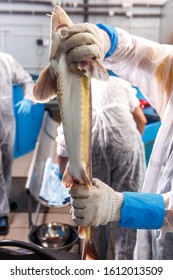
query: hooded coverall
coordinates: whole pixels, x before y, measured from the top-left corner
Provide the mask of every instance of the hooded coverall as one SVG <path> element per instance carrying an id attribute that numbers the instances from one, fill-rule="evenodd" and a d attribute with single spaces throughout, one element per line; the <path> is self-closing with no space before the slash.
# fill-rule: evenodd
<path id="1" fill-rule="evenodd" d="M 157 135 L 147 170 L 142 191 L 146 193 L 150 193 L 163 194 L 166 209 L 165 214 L 164 224 L 161 229 L 149 230 L 138 230 L 137 247 L 136 245 L 135 256 L 138 259 L 173 259 L 173 170 L 173 46 L 169 45 L 159 44 L 143 38 L 132 35 L 121 29 L 102 25 L 102 28 L 109 33 L 110 38 L 113 38 L 111 51 L 104 61 L 105 67 L 112 70 L 118 75 L 129 81 L 133 85 L 138 87 L 152 106 L 155 108 L 161 119 L 162 124 Z M 155 228 L 156 219 L 146 215 L 143 224 L 151 223 L 151 228 Z M 139 210 L 143 219 L 143 213 L 146 207 L 145 203 L 141 201 Z M 162 222 L 158 214 L 158 226 Z M 129 220 L 127 227 L 129 227 L 133 220 Z M 151 200 L 150 205 L 154 207 Z M 114 33 L 114 37 L 110 35 Z"/>
<path id="2" fill-rule="evenodd" d="M 132 114 L 136 107 L 139 106 L 139 101 L 136 97 L 136 90 L 126 81 L 120 78 L 110 76 L 109 82 L 102 82 L 92 78 L 92 166 L 92 178 L 98 178 L 110 186 L 115 190 L 120 192 L 127 191 L 131 191 L 132 192 L 141 190 L 145 173 L 145 156 L 144 145 Z M 123 228 L 118 225 L 118 223 L 111 223 L 107 225 L 94 228 L 93 237 L 98 250 L 100 259 L 107 259 L 108 243 L 109 239 L 112 242 L 111 247 L 115 252 L 114 258 L 119 259 L 133 259 L 133 253 L 136 240 L 136 230 Z M 68 156 L 63 135 L 62 125 L 58 129 L 57 144 L 57 151 L 58 155 L 63 157 Z"/>
<path id="3" fill-rule="evenodd" d="M 8 200 L 11 189 L 12 181 L 12 173 L 13 153 L 15 133 L 15 121 L 13 109 L 12 88 L 12 84 L 15 83 L 21 84 L 23 87 L 24 95 L 26 99 L 32 100 L 33 87 L 33 83 L 32 78 L 12 56 L 6 53 L 0 52 L 0 114 L 0 217 L 8 216 L 9 210 L 9 204 Z"/>

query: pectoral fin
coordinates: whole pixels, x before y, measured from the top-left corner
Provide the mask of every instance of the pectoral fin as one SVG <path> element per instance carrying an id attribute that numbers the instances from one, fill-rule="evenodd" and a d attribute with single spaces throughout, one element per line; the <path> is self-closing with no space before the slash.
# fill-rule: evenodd
<path id="1" fill-rule="evenodd" d="M 92 59 L 79 63 L 78 64 L 78 69 L 84 73 L 84 75 L 90 78 L 95 78 L 99 80 L 103 80 L 105 81 L 109 80 L 109 76 L 106 69 L 105 68 L 99 59 L 95 58 L 96 59 Z"/>
<path id="2" fill-rule="evenodd" d="M 68 167 L 68 165 L 67 165 L 65 170 L 64 173 L 62 180 L 62 184 L 66 187 L 72 187 L 74 185 L 74 181 L 72 176 L 70 174 Z"/>
<path id="3" fill-rule="evenodd" d="M 44 103 L 49 101 L 55 97 L 56 95 L 57 97 L 57 81 L 56 77 L 53 77 L 53 75 L 51 72 L 50 64 L 46 66 L 39 76 L 39 77 L 37 80 L 35 86 L 34 84 L 33 93 L 34 97 L 37 102 Z"/>

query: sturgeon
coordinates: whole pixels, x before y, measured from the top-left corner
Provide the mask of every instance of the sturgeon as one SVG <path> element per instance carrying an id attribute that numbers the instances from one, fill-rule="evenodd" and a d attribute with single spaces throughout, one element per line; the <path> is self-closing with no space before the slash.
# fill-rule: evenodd
<path id="1" fill-rule="evenodd" d="M 75 183 L 79 184 L 84 184 L 88 187 L 92 187 L 91 141 L 92 117 L 91 92 L 91 77 L 100 78 L 104 80 L 108 79 L 107 71 L 98 59 L 92 59 L 86 62 L 77 64 L 85 75 L 74 74 L 69 71 L 66 61 L 66 55 L 60 51 L 59 46 L 62 40 L 61 33 L 61 29 L 66 26 L 70 27 L 73 23 L 64 10 L 60 6 L 56 5 L 53 10 L 51 17 L 50 52 L 49 50 L 49 63 L 41 73 L 34 87 L 34 96 L 37 102 L 46 102 L 57 96 L 60 109 L 61 119 L 63 126 L 65 140 L 69 158 L 68 166 L 66 168 L 62 181 L 66 187 L 72 187 Z M 98 259 L 97 253 L 92 241 L 92 227 L 86 228 L 78 226 L 78 231 L 79 237 L 84 240 L 82 259 Z"/>

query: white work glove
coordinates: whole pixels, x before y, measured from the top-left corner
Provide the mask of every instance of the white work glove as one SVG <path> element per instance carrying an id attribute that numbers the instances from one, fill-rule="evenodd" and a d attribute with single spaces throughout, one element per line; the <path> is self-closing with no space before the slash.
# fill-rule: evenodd
<path id="1" fill-rule="evenodd" d="M 87 23 L 80 23 L 82 24 L 77 24 L 70 27 L 65 27 L 60 31 L 60 35 L 62 40 L 60 47 L 61 51 L 67 53 L 67 64 L 69 65 L 69 69 L 73 72 L 78 72 L 74 70 L 77 69 L 77 63 L 82 62 L 89 59 L 96 58 L 100 59 L 102 62 L 111 45 L 109 36 L 105 31 L 99 28 L 95 24 Z"/>
<path id="2" fill-rule="evenodd" d="M 85 185 L 74 185 L 69 192 L 72 198 L 71 201 L 72 206 L 71 211 L 72 218 L 78 225 L 86 227 L 91 226 L 97 226 L 106 224 L 112 221 L 120 221 L 121 208 L 123 203 L 123 194 L 115 191 L 104 183 L 97 179 L 93 179 L 93 186 L 89 187 Z"/>

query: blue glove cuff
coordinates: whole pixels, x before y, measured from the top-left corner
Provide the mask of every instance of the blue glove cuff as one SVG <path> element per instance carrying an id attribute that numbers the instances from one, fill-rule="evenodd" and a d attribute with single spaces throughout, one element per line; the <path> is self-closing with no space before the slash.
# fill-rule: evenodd
<path id="1" fill-rule="evenodd" d="M 101 29 L 102 29 L 107 32 L 107 33 L 109 36 L 111 42 L 111 46 L 110 50 L 106 53 L 105 58 L 106 58 L 112 55 L 116 49 L 116 48 L 118 44 L 118 35 L 115 28 L 111 26 L 106 25 L 101 23 L 97 24 L 97 26 Z"/>
<path id="2" fill-rule="evenodd" d="M 63 174 L 59 173 L 58 176 L 61 181 L 63 177 Z"/>
<path id="3" fill-rule="evenodd" d="M 130 228 L 141 229 L 157 229 L 161 228 L 164 222 L 165 211 L 165 207 L 164 202 L 162 195 L 158 194 L 146 193 L 124 192 L 123 191 L 124 199 L 124 200 L 121 212 L 121 218 L 120 225 L 124 227 Z"/>

